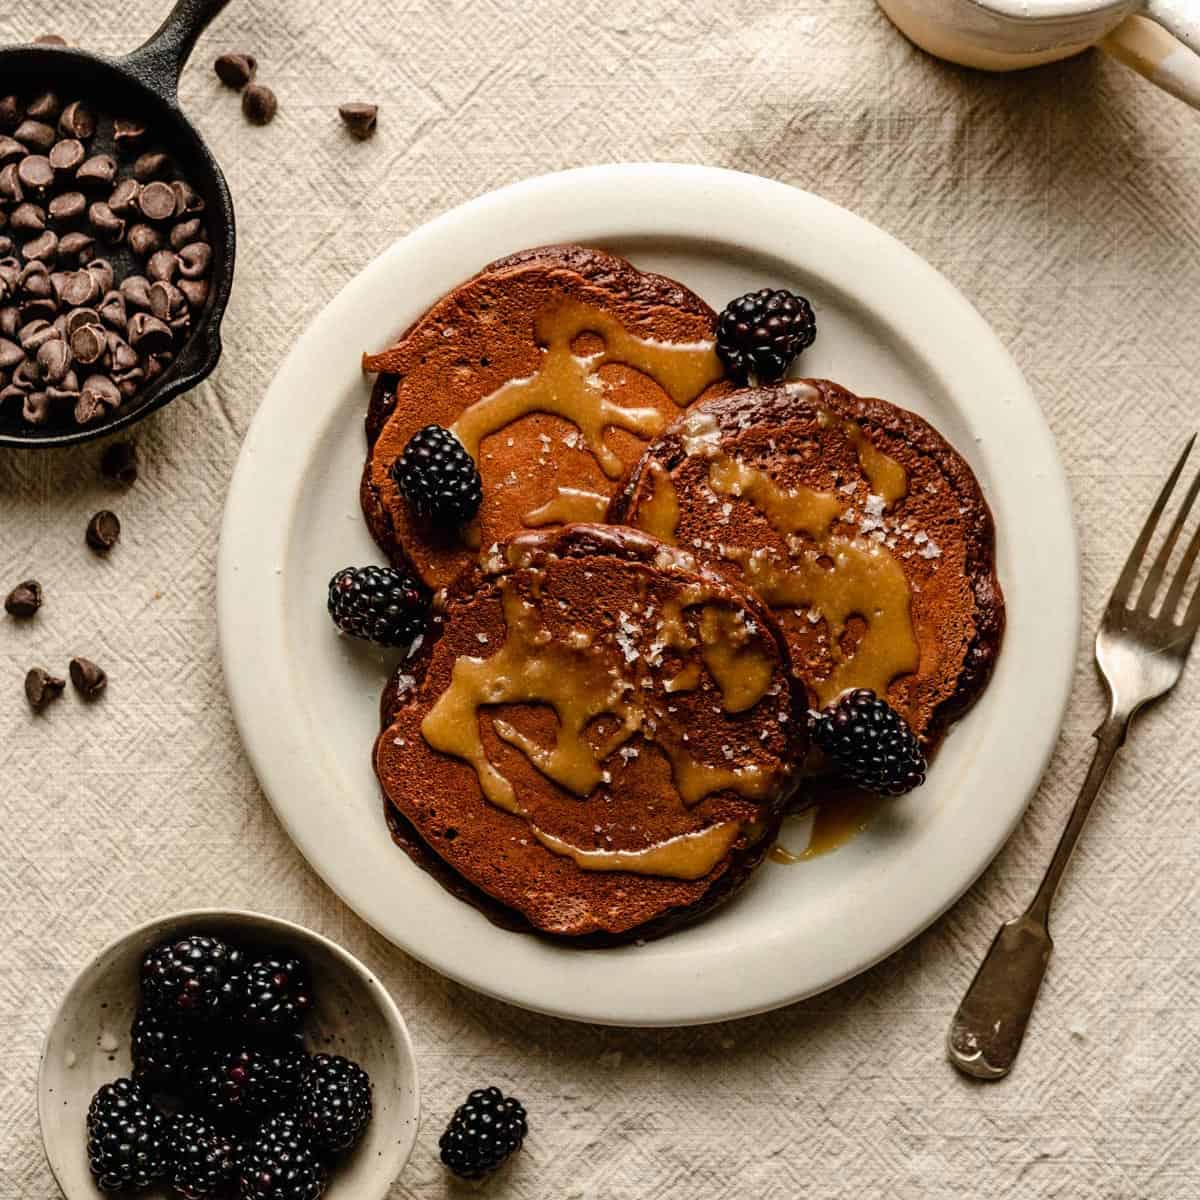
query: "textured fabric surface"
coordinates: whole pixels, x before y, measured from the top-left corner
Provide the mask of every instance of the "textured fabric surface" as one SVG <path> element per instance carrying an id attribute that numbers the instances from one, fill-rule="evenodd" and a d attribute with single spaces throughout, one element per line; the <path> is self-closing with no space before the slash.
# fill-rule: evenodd
<path id="1" fill-rule="evenodd" d="M 945 1064 L 941 1043 L 950 1014 L 997 925 L 1031 895 L 1084 771 L 1103 697 L 1090 661 L 1090 631 L 1139 520 L 1200 405 L 1200 118 L 1098 54 L 1016 77 L 988 78 L 939 64 L 911 48 L 865 0 L 531 0 L 527 3 L 235 0 L 200 42 L 181 95 L 226 169 L 238 208 L 241 247 L 222 364 L 211 382 L 138 429 L 143 476 L 117 499 L 97 478 L 98 446 L 56 453 L 0 453 L 0 582 L 39 576 L 49 598 L 36 622 L 0 621 L 0 1042 L 0 1199 L 36 1200 L 57 1194 L 41 1155 L 34 1090 L 41 1039 L 56 1002 L 86 957 L 134 922 L 184 906 L 215 904 L 263 909 L 316 927 L 367 959 L 391 988 L 410 1023 L 420 1060 L 426 1121 L 394 1197 L 464 1194 L 435 1162 L 439 1129 L 470 1086 L 494 1081 L 525 1100 L 533 1130 L 525 1151 L 489 1194 L 524 1198 L 763 1197 L 1069 1197 L 1073 1200 L 1183 1200 L 1200 1195 L 1200 896 L 1195 865 L 1200 851 L 1200 669 L 1141 723 L 1086 831 L 1055 912 L 1056 955 L 1020 1066 L 1004 1083 L 975 1087 Z M 1086 625 L 1073 700 L 1055 760 L 1018 833 L 962 903 L 922 937 L 867 974 L 825 995 L 771 1015 L 713 1028 L 657 1032 L 594 1029 L 534 1016 L 465 991 L 403 957 L 348 912 L 306 866 L 270 812 L 239 745 L 221 682 L 216 645 L 214 564 L 222 502 L 243 434 L 289 342 L 341 285 L 396 237 L 466 197 L 535 173 L 592 162 L 659 158 L 735 167 L 808 187 L 874 220 L 922 253 L 967 293 L 1015 354 L 1045 408 L 1070 474 L 1082 544 Z M 0 43 L 52 30 L 104 52 L 127 49 L 159 23 L 165 0 L 46 0 L 2 6 Z M 26 710 L 20 679 L 31 662 L 61 667 L 79 653 L 109 668 L 109 696 L 91 708 L 69 695 L 41 719 Z M 252 128 L 207 67 L 218 52 L 251 49 L 281 101 L 274 125 Z M 106 501 L 121 511 L 125 540 L 107 562 L 83 547 L 83 523 Z M 378 137 L 351 144 L 333 110 L 348 98 L 382 103 Z"/>

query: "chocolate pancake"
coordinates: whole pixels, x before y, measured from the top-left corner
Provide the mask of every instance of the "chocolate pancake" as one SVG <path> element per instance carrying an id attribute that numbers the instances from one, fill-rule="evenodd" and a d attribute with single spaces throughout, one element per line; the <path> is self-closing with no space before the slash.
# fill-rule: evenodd
<path id="1" fill-rule="evenodd" d="M 888 698 L 930 748 L 985 687 L 1002 639 L 1005 607 L 995 570 L 993 520 L 978 483 L 964 459 L 921 417 L 879 399 L 862 399 L 827 381 L 807 380 L 745 390 L 697 406 L 651 444 L 610 507 L 610 520 L 637 526 L 685 549 L 730 580 L 751 588 L 767 603 L 785 632 L 795 670 L 809 688 L 811 703 L 825 705 L 850 688 L 867 687 Z"/>
<path id="2" fill-rule="evenodd" d="M 441 300 L 385 352 L 364 356 L 364 370 L 378 373 L 366 422 L 369 451 L 361 487 L 362 505 L 374 537 L 394 564 L 409 563 L 431 588 L 446 585 L 486 547 L 528 528 L 602 518 L 613 490 L 648 442 L 696 398 L 727 387 L 712 345 L 715 314 L 700 298 L 668 278 L 638 271 L 625 260 L 597 250 L 558 246 L 528 251 L 495 262 Z M 433 422 L 453 429 L 476 460 L 482 479 L 484 500 L 478 519 L 462 531 L 434 529 L 414 519 L 388 472 L 414 432 Z"/>
<path id="3" fill-rule="evenodd" d="M 633 530 L 579 524 L 516 537 L 448 588 L 442 622 L 387 690 L 374 760 L 398 842 L 442 883 L 509 927 L 530 928 L 586 945 L 653 936 L 705 913 L 744 882 L 771 844 L 806 746 L 802 690 L 795 689 L 783 637 L 763 605 L 685 555 Z"/>

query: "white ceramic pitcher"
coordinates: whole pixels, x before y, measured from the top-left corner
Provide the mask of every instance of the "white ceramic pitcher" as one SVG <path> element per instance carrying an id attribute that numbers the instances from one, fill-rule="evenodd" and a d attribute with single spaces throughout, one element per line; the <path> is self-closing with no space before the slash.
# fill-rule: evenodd
<path id="1" fill-rule="evenodd" d="M 1007 71 L 1053 62 L 1098 45 L 1158 85 L 1193 106 L 1200 109 L 1200 0 L 877 0 L 883 10 L 912 41 L 934 55 L 967 66 L 994 71 Z"/>

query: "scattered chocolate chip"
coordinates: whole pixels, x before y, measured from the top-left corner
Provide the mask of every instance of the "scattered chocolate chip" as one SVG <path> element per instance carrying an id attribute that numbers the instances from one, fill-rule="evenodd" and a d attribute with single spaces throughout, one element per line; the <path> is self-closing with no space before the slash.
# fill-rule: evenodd
<path id="1" fill-rule="evenodd" d="M 65 107 L 59 119 L 58 128 L 63 137 L 87 140 L 94 136 L 96 129 L 96 118 L 91 109 L 81 101 L 73 101 Z"/>
<path id="2" fill-rule="evenodd" d="M 34 44 L 64 47 L 68 45 L 67 41 L 59 35 L 51 33 L 40 35 L 36 38 Z"/>
<path id="3" fill-rule="evenodd" d="M 107 478 L 130 486 L 138 477 L 138 457 L 136 444 L 132 442 L 117 442 L 108 446 L 103 453 L 100 466 L 102 474 Z"/>
<path id="4" fill-rule="evenodd" d="M 65 138 L 56 142 L 51 148 L 48 155 L 49 162 L 54 170 L 60 173 L 66 173 L 77 170 L 85 160 L 85 152 L 82 142 L 76 138 Z"/>
<path id="5" fill-rule="evenodd" d="M 113 183 L 117 173 L 117 164 L 111 155 L 101 153 L 92 156 L 84 161 L 76 171 L 75 178 L 78 184 L 98 188 L 110 187 Z"/>
<path id="6" fill-rule="evenodd" d="M 359 140 L 365 140 L 373 135 L 376 129 L 378 112 L 378 106 L 366 103 L 347 103 L 340 106 L 338 110 L 340 118 L 352 136 Z"/>
<path id="7" fill-rule="evenodd" d="M 140 182 L 147 182 L 157 179 L 168 171 L 170 165 L 170 161 L 167 155 L 161 152 L 148 152 L 141 155 L 135 162 L 132 169 L 134 178 Z"/>
<path id="8" fill-rule="evenodd" d="M 18 584 L 7 596 L 4 606 L 7 613 L 16 618 L 26 619 L 35 615 L 43 604 L 43 592 L 40 583 L 35 580 L 28 580 Z"/>
<path id="9" fill-rule="evenodd" d="M 44 153 L 50 149 L 56 139 L 54 127 L 43 122 L 27 118 L 17 126 L 13 134 L 16 139 L 24 144 L 32 151 Z"/>
<path id="10" fill-rule="evenodd" d="M 42 668 L 36 667 L 28 671 L 25 678 L 24 689 L 28 702 L 35 712 L 41 712 L 50 703 L 61 695 L 65 687 L 65 680 L 52 676 Z"/>
<path id="11" fill-rule="evenodd" d="M 114 141 L 118 148 L 134 149 L 144 138 L 147 132 L 145 124 L 132 118 L 115 118 L 114 123 Z"/>
<path id="12" fill-rule="evenodd" d="M 250 122 L 259 125 L 266 125 L 275 117 L 278 105 L 276 96 L 269 87 L 256 83 L 249 83 L 242 94 L 242 109 L 245 116 Z"/>
<path id="13" fill-rule="evenodd" d="M 69 662 L 69 672 L 72 685 L 86 700 L 95 700 L 104 690 L 107 683 L 106 673 L 94 663 L 82 657 L 76 657 Z"/>
<path id="14" fill-rule="evenodd" d="M 88 524 L 85 535 L 85 539 L 90 548 L 100 553 L 107 553 L 119 541 L 121 530 L 120 522 L 116 514 L 108 510 L 101 510 L 92 517 Z M 99 387 L 98 381 L 102 380 L 115 395 L 116 387 L 104 376 L 91 376 L 83 385 L 82 395 L 88 395 L 89 389 Z M 120 401 L 117 393 L 112 402 L 114 406 Z"/>
<path id="15" fill-rule="evenodd" d="M 157 222 L 167 220 L 175 214 L 177 198 L 170 184 L 156 180 L 149 183 L 143 188 L 139 197 L 139 207 L 144 216 L 149 220 Z"/>
<path id="16" fill-rule="evenodd" d="M 215 72 L 222 83 L 236 90 L 243 89 L 256 75 L 257 63 L 254 56 L 246 53 L 227 53 L 218 57 L 213 64 Z"/>

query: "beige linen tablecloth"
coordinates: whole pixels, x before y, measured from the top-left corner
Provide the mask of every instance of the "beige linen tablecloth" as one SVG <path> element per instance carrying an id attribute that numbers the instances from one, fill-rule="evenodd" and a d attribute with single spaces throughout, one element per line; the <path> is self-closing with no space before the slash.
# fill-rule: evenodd
<path id="1" fill-rule="evenodd" d="M 669 159 L 734 167 L 807 187 L 881 224 L 935 264 L 974 301 L 1021 363 L 1053 427 L 1074 488 L 1089 632 L 1146 505 L 1200 408 L 1200 117 L 1096 54 L 1018 77 L 990 78 L 945 66 L 912 49 L 865 0 L 581 0 L 580 4 L 347 0 L 235 0 L 199 44 L 181 94 L 226 170 L 239 212 L 240 253 L 223 360 L 213 380 L 137 430 L 144 468 L 132 491 L 115 495 L 97 479 L 98 446 L 53 453 L 0 453 L 0 585 L 37 575 L 49 599 L 35 622 L 0 621 L 0 1198 L 26 1200 L 57 1195 L 41 1151 L 34 1098 L 39 1046 L 53 1008 L 82 962 L 133 922 L 188 905 L 247 906 L 295 919 L 338 939 L 381 973 L 408 1019 L 419 1055 L 426 1120 L 395 1197 L 459 1195 L 435 1159 L 438 1132 L 471 1085 L 495 1082 L 521 1096 L 532 1115 L 528 1147 L 489 1194 L 527 1198 L 901 1198 L 1068 1197 L 1072 1200 L 1189 1200 L 1200 1195 L 1200 733 L 1200 666 L 1139 728 L 1085 834 L 1055 914 L 1057 950 L 1023 1059 L 1009 1081 L 982 1088 L 960 1078 L 942 1059 L 945 1025 L 996 925 L 1029 897 L 1083 773 L 1103 701 L 1085 645 L 1058 754 L 1018 833 L 971 893 L 924 936 L 861 978 L 786 1011 L 717 1027 L 663 1032 L 608 1031 L 534 1016 L 463 990 L 403 956 L 348 912 L 308 868 L 274 819 L 238 743 L 217 664 L 214 563 L 223 501 L 242 437 L 288 344 L 341 285 L 398 236 L 467 197 L 535 173 L 600 161 Z M 0 10 L 0 43 L 51 31 L 104 52 L 129 48 L 159 23 L 166 0 L 29 0 Z M 75 653 L 96 659 L 112 676 L 107 698 L 88 708 L 70 694 L 41 719 L 28 713 L 20 686 L 28 665 L 64 666 Z M 272 127 L 251 128 L 208 67 L 218 52 L 253 50 L 281 105 Z M 126 534 L 107 562 L 83 546 L 86 517 L 108 503 L 120 511 Z M 378 137 L 352 144 L 336 122 L 335 105 L 353 98 L 382 104 Z"/>

